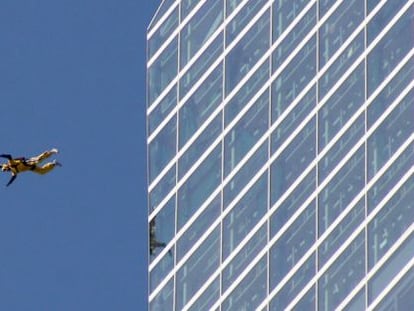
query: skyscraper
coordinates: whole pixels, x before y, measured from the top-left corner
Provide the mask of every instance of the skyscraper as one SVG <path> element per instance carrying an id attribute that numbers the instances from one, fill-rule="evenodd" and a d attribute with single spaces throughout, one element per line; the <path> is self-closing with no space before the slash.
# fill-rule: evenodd
<path id="1" fill-rule="evenodd" d="M 163 0 L 148 29 L 147 88 L 148 198 L 151 253 L 149 257 L 149 306 L 150 310 L 346 310 L 414 310 L 414 66 L 414 0 L 167 0 Z"/>

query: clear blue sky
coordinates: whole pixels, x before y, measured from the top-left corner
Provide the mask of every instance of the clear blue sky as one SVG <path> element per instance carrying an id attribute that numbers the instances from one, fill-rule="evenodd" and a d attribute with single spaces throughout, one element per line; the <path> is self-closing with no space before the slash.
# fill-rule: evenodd
<path id="1" fill-rule="evenodd" d="M 145 30 L 160 1 L 153 0 L 0 0 L 0 153 L 10 153 L 16 156 L 32 156 L 52 147 L 60 148 L 57 158 L 64 166 L 44 176 L 27 173 L 20 175 L 10 187 L 4 187 L 10 176 L 0 173 L 0 310 L 15 311 L 55 310 L 60 311 L 95 310 L 104 311 L 146 310 L 147 296 L 147 248 L 145 136 Z"/>

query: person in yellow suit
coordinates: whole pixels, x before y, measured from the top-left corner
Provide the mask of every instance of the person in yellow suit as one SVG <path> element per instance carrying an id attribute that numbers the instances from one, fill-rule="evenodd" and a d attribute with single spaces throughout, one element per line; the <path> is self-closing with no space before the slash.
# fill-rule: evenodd
<path id="1" fill-rule="evenodd" d="M 11 172 L 12 176 L 10 180 L 6 186 L 9 186 L 16 178 L 18 173 L 27 171 L 31 171 L 42 175 L 47 173 L 51 171 L 55 166 L 61 166 L 61 164 L 55 160 L 47 163 L 39 167 L 40 162 L 48 158 L 52 155 L 58 153 L 58 150 L 55 148 L 38 155 L 38 156 L 27 159 L 23 157 L 18 158 L 14 158 L 9 154 L 0 154 L 0 157 L 5 158 L 8 160 L 6 164 L 0 164 L 2 172 Z"/>

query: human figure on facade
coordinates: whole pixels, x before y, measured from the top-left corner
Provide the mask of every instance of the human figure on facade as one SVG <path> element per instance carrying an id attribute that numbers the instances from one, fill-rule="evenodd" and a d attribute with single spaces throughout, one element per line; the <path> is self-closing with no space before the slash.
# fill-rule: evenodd
<path id="1" fill-rule="evenodd" d="M 40 166 L 39 163 L 48 158 L 54 154 L 58 154 L 58 150 L 56 148 L 46 151 L 39 155 L 35 157 L 27 158 L 24 157 L 14 158 L 9 154 L 0 154 L 0 157 L 7 159 L 7 163 L 0 164 L 2 172 L 10 172 L 12 176 L 6 186 L 8 186 L 13 183 L 19 173 L 29 171 L 31 171 L 41 175 L 48 173 L 52 170 L 57 166 L 61 166 L 61 164 L 55 160 L 52 161 Z"/>
<path id="2" fill-rule="evenodd" d="M 155 217 L 150 221 L 149 230 L 149 236 L 150 242 L 149 249 L 151 257 L 153 255 L 154 255 L 156 248 L 164 248 L 166 247 L 166 243 L 158 241 L 156 238 L 156 230 Z M 170 249 L 169 252 L 170 256 L 172 256 L 172 253 Z"/>

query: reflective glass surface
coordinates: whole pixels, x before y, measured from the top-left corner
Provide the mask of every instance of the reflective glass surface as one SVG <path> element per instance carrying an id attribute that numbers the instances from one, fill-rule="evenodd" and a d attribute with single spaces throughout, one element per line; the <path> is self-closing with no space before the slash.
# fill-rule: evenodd
<path id="1" fill-rule="evenodd" d="M 371 179 L 376 174 L 395 152 L 409 137 L 414 131 L 414 89 L 408 93 L 408 94 L 387 117 L 375 131 L 368 140 L 368 178 Z"/>
<path id="2" fill-rule="evenodd" d="M 160 102 L 151 113 L 148 118 L 148 135 L 151 135 L 152 133 L 168 115 L 173 109 L 177 104 L 177 88 L 173 87 L 169 92 Z"/>
<path id="3" fill-rule="evenodd" d="M 265 298 L 267 289 L 266 281 L 267 277 L 267 265 L 266 256 L 264 256 L 248 274 L 222 304 L 221 311 L 240 310 L 254 310 L 261 302 Z"/>
<path id="4" fill-rule="evenodd" d="M 176 294 L 176 309 L 181 311 L 183 307 L 191 298 L 218 267 L 220 260 L 220 231 L 218 226 L 187 261 L 177 273 Z"/>
<path id="5" fill-rule="evenodd" d="M 191 58 L 203 45 L 222 23 L 223 19 L 223 0 L 207 0 L 197 12 L 185 26 L 181 32 L 180 41 L 180 67 L 183 68 Z"/>
<path id="6" fill-rule="evenodd" d="M 220 291 L 220 285 L 219 278 L 216 278 L 208 287 L 203 293 L 189 309 L 190 311 L 209 310 L 215 302 L 219 299 Z"/>
<path id="7" fill-rule="evenodd" d="M 319 51 L 320 55 L 319 62 L 319 67 L 322 68 L 327 63 L 330 58 L 344 43 L 347 39 L 359 25 L 362 21 L 364 17 L 364 1 L 358 0 L 348 0 L 343 2 L 334 12 L 322 26 L 319 33 Z"/>
<path id="8" fill-rule="evenodd" d="M 329 311 L 334 310 L 353 289 L 365 275 L 365 242 L 364 233 L 361 233 L 346 249 L 321 277 L 319 280 L 319 291 L 318 295 L 319 299 L 319 310 Z"/>
<path id="9" fill-rule="evenodd" d="M 163 0 L 160 5 L 150 24 L 148 28 L 148 31 L 150 31 L 164 15 L 170 8 L 175 2 L 175 0 Z"/>
<path id="10" fill-rule="evenodd" d="M 299 94 L 303 89 L 314 77 L 316 73 L 316 37 L 314 36 L 304 47 L 293 59 L 286 68 L 272 84 L 272 122 L 275 122 L 277 119 Z"/>
<path id="11" fill-rule="evenodd" d="M 269 77 L 269 65 L 268 60 L 255 71 L 255 72 L 241 88 L 232 98 L 225 107 L 225 125 L 227 126 L 234 118 L 248 103 L 258 92 L 263 86 L 266 81 Z"/>
<path id="12" fill-rule="evenodd" d="M 222 121 L 222 117 L 221 112 L 206 128 L 197 138 L 191 145 L 184 154 L 180 157 L 178 165 L 178 178 L 182 178 L 185 174 L 191 167 L 202 155 L 213 143 L 218 137 L 221 132 Z"/>
<path id="13" fill-rule="evenodd" d="M 404 183 L 404 184 L 392 197 L 368 225 L 369 253 L 368 261 L 369 265 L 371 269 L 385 254 L 408 228 L 412 224 L 414 223 L 414 175 Z"/>
<path id="14" fill-rule="evenodd" d="M 177 242 L 177 260 L 179 261 L 193 246 L 210 227 L 220 214 L 221 210 L 221 197 L 217 196 L 207 207 L 200 215 L 195 221 L 185 232 Z"/>
<path id="15" fill-rule="evenodd" d="M 222 52 L 223 48 L 223 40 L 222 34 L 218 34 L 220 35 L 214 40 L 197 60 L 191 66 L 185 73 L 180 80 L 180 101 L 186 95 L 191 88 L 195 85 L 218 58 Z M 218 68 L 222 66 L 220 63 L 217 67 Z"/>
<path id="16" fill-rule="evenodd" d="M 344 74 L 355 61 L 363 51 L 364 47 L 364 32 L 362 31 L 341 54 L 336 60 L 329 68 L 324 74 L 320 80 L 319 89 L 319 96 L 320 100 L 326 95 L 339 79 L 343 77 Z"/>
<path id="17" fill-rule="evenodd" d="M 368 285 L 368 302 L 371 303 L 391 281 L 401 269 L 406 264 L 413 258 L 414 240 L 414 234 L 411 234 L 403 243 L 393 254 L 373 277 L 369 280 Z"/>
<path id="18" fill-rule="evenodd" d="M 225 79 L 226 89 L 226 95 L 229 94 L 240 81 L 249 71 L 269 48 L 270 14 L 268 10 L 255 24 L 237 44 L 226 57 L 226 75 Z"/>
<path id="19" fill-rule="evenodd" d="M 365 299 L 366 295 L 365 292 L 365 288 L 364 288 L 358 292 L 352 299 L 348 304 L 348 305 L 344 307 L 344 311 L 354 311 L 365 310 Z"/>
<path id="20" fill-rule="evenodd" d="M 267 212 L 267 174 L 265 173 L 250 189 L 223 220 L 223 261 L 232 252 L 262 217 Z"/>
<path id="21" fill-rule="evenodd" d="M 178 25 L 178 8 L 177 6 L 161 26 L 157 30 L 152 36 L 148 42 L 148 59 L 150 59 L 161 46 L 168 38 L 177 27 Z"/>
<path id="22" fill-rule="evenodd" d="M 149 195 L 149 213 L 150 213 L 156 208 L 172 189 L 175 186 L 176 182 L 176 167 L 174 164 L 172 167 L 157 184 L 154 188 Z"/>
<path id="23" fill-rule="evenodd" d="M 229 131 L 224 140 L 224 176 L 227 176 L 231 171 L 251 148 L 258 141 L 268 128 L 269 116 L 268 118 L 269 108 L 269 97 L 266 91 L 247 112 L 237 124 Z"/>
<path id="24" fill-rule="evenodd" d="M 364 75 L 364 68 L 361 64 L 346 80 L 330 98 L 320 110 L 318 116 L 319 128 L 318 126 L 319 134 L 319 151 L 321 151 L 331 140 L 355 113 L 364 101 L 365 92 Z M 354 145 L 358 136 L 354 133 L 350 133 L 350 136 L 355 136 L 352 142 Z"/>
<path id="25" fill-rule="evenodd" d="M 215 69 L 192 96 L 186 102 L 179 112 L 179 145 L 180 149 L 196 131 L 218 106 L 221 102 L 222 98 L 222 67 L 220 66 Z"/>
<path id="26" fill-rule="evenodd" d="M 271 301 L 269 305 L 269 311 L 275 311 L 284 310 L 289 304 L 296 296 L 306 285 L 311 279 L 314 275 L 316 270 L 315 257 L 314 253 L 310 257 L 299 269 L 288 281 L 276 295 Z M 312 306 L 310 308 L 305 310 L 312 310 Z"/>
<path id="27" fill-rule="evenodd" d="M 414 47 L 414 37 L 412 34 L 412 30 L 414 27 L 414 8 L 412 5 L 408 10 L 387 33 L 376 46 L 368 56 L 367 64 L 368 72 L 368 95 L 370 95 L 387 76 L 407 53 Z"/>
<path id="28" fill-rule="evenodd" d="M 272 187 L 271 198 L 272 203 L 276 201 L 292 184 L 303 172 L 314 159 L 316 154 L 315 139 L 315 118 L 312 118 L 300 132 L 273 163 L 271 166 L 271 183 Z"/>
<path id="29" fill-rule="evenodd" d="M 147 73 L 148 77 L 147 98 L 148 106 L 150 106 L 154 101 L 162 92 L 171 81 L 175 78 L 177 74 L 178 54 L 178 40 L 176 37 L 160 55 L 156 60 L 150 67 Z"/>
<path id="30" fill-rule="evenodd" d="M 174 116 L 159 133 L 153 140 L 149 145 L 149 182 L 151 183 L 159 174 L 170 161 L 174 156 L 176 152 L 176 127 L 177 125 L 176 116 Z"/>
<path id="31" fill-rule="evenodd" d="M 258 254 L 264 247 L 267 241 L 267 225 L 265 224 L 260 228 L 243 248 L 226 267 L 222 274 L 222 290 L 225 291 L 243 271 L 247 266 Z"/>
<path id="32" fill-rule="evenodd" d="M 260 10 L 267 1 L 265 0 L 256 0 L 254 1 L 248 1 L 246 4 L 237 14 L 230 22 L 227 26 L 226 31 L 226 46 L 230 45 L 233 40 L 242 30 L 252 19 Z"/>
<path id="33" fill-rule="evenodd" d="M 178 191 L 178 207 L 177 224 L 179 230 L 185 223 L 218 186 L 221 180 L 221 145 L 219 145 L 203 162 Z"/>
<path id="34" fill-rule="evenodd" d="M 302 258 L 314 243 L 316 240 L 316 217 L 315 202 L 312 202 L 299 216 L 282 236 L 278 240 L 271 249 L 269 257 L 270 273 L 270 289 L 273 290 L 289 272 Z"/>
<path id="35" fill-rule="evenodd" d="M 150 282 L 150 293 L 157 287 L 173 268 L 174 266 L 174 260 L 173 251 L 166 253 L 162 259 L 161 259 L 150 273 L 149 284 Z"/>
<path id="36" fill-rule="evenodd" d="M 364 187 L 365 177 L 364 166 L 365 162 L 364 149 L 362 146 L 348 161 L 339 171 L 322 191 L 319 197 L 319 234 L 321 235 Z"/>
<path id="37" fill-rule="evenodd" d="M 294 307 L 294 310 L 297 311 L 312 311 L 316 310 L 316 303 L 315 305 L 316 299 L 316 289 L 314 285 Z"/>
<path id="38" fill-rule="evenodd" d="M 173 311 L 173 309 L 174 303 L 173 305 L 174 297 L 174 278 L 171 278 L 171 279 L 155 297 L 149 304 L 149 310 L 152 311 Z"/>
<path id="39" fill-rule="evenodd" d="M 309 2 L 305 0 L 278 0 L 273 2 L 273 13 L 272 11 L 273 19 L 273 43 L 281 35 L 297 16 L 302 10 L 306 5 Z"/>

